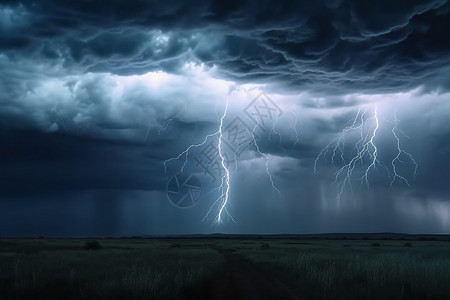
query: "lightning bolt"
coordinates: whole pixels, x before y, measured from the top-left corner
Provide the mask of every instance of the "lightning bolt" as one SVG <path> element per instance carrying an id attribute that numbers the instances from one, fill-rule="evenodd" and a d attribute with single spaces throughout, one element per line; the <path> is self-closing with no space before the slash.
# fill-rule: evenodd
<path id="1" fill-rule="evenodd" d="M 219 198 L 222 200 L 220 206 L 219 212 L 217 216 L 217 223 L 222 223 L 222 214 L 225 209 L 228 202 L 230 185 L 230 173 L 225 163 L 225 159 L 223 155 L 222 144 L 222 140 L 223 134 L 222 129 L 223 125 L 223 121 L 227 114 L 228 106 L 228 101 L 227 101 L 224 113 L 221 118 L 220 122 L 219 131 L 219 141 L 218 143 L 219 155 L 221 159 L 221 164 L 226 173 L 222 176 L 221 183 L 221 194 Z M 226 211 L 229 216 L 230 216 L 227 210 Z"/>
<path id="2" fill-rule="evenodd" d="M 209 210 L 205 216 L 203 220 L 207 219 L 215 206 L 219 205 L 220 207 L 219 212 L 217 216 L 214 221 L 214 223 L 222 223 L 222 215 L 224 211 L 233 222 L 235 221 L 227 209 L 228 201 L 229 197 L 230 181 L 230 173 L 228 168 L 225 163 L 225 159 L 222 153 L 221 142 L 222 144 L 222 129 L 224 116 L 226 115 L 227 108 L 226 108 L 219 127 L 219 142 L 218 146 L 221 159 L 222 166 L 225 171 L 225 175 L 222 177 L 221 184 L 210 192 L 216 191 L 220 191 L 220 196 L 214 201 Z M 272 187 L 278 194 L 281 198 L 281 192 L 275 183 L 269 167 L 270 159 L 268 155 L 261 151 L 261 150 L 255 133 L 256 129 L 261 125 L 258 120 L 251 132 L 251 143 L 255 144 L 256 151 L 259 155 L 265 158 L 265 170 L 267 174 Z M 279 136 L 281 141 L 281 135 L 275 129 L 276 120 L 269 135 L 269 139 L 271 134 L 273 133 Z M 234 157 L 237 162 L 237 152 L 239 152 L 241 146 L 245 146 L 243 142 L 243 144 L 239 145 L 237 150 L 234 153 Z M 298 141 L 298 135 L 296 127 L 294 130 L 297 136 L 296 144 Z M 237 170 L 237 163 L 236 164 L 236 172 Z M 296 120 L 297 123 L 297 117 Z"/>
<path id="3" fill-rule="evenodd" d="M 366 118 L 367 109 L 359 108 L 354 118 L 350 120 L 347 126 L 341 132 L 338 137 L 329 143 L 319 154 L 315 161 L 314 170 L 315 174 L 317 171 L 317 165 L 320 158 L 322 157 L 326 158 L 328 152 L 332 151 L 331 162 L 333 165 L 339 156 L 341 166 L 335 174 L 335 182 L 338 182 L 342 174 L 343 178 L 337 197 L 338 203 L 348 185 L 353 194 L 352 180 L 351 179 L 355 168 L 359 165 L 363 165 L 366 157 L 370 157 L 370 164 L 366 169 L 362 178 L 369 187 L 368 181 L 369 173 L 372 168 L 375 168 L 378 162 L 377 156 L 378 150 L 374 142 L 379 126 L 377 110 L 375 106 L 374 115 L 370 118 Z M 359 140 L 357 141 L 353 150 L 354 154 L 348 163 L 345 162 L 345 138 L 350 132 L 360 130 Z M 364 125 L 372 119 L 375 119 L 375 127 L 371 130 L 369 129 L 365 135 L 363 131 Z"/>
<path id="4" fill-rule="evenodd" d="M 265 158 L 265 166 L 266 172 L 271 183 L 273 189 L 277 192 L 279 196 L 281 196 L 281 192 L 280 191 L 276 186 L 273 179 L 272 175 L 270 171 L 269 164 L 270 160 L 268 156 L 268 155 L 261 151 L 255 135 L 255 132 L 258 127 L 260 124 L 258 121 L 257 123 L 254 127 L 251 133 L 252 137 L 252 142 L 255 146 L 257 153 Z"/>
<path id="5" fill-rule="evenodd" d="M 147 128 L 146 134 L 144 138 L 144 144 L 147 140 L 151 129 L 151 124 L 149 124 Z"/>
<path id="6" fill-rule="evenodd" d="M 223 130 L 225 118 L 227 117 L 229 105 L 228 98 L 224 110 L 220 117 L 220 121 L 217 131 L 207 135 L 204 138 L 200 143 L 192 144 L 176 156 L 168 159 L 164 161 L 164 168 L 166 175 L 168 163 L 184 159 L 184 161 L 180 169 L 181 174 L 183 172 L 189 160 L 189 154 L 192 149 L 204 146 L 210 138 L 218 136 L 218 141 L 217 146 L 220 165 L 224 172 L 220 179 L 218 186 L 206 193 L 207 194 L 218 192 L 218 196 L 212 204 L 203 219 L 203 221 L 209 218 L 212 212 L 217 208 L 218 212 L 214 219 L 213 224 L 222 223 L 225 215 L 234 222 L 235 221 L 228 210 L 230 203 L 231 176 L 228 162 L 223 148 L 224 138 Z M 256 124 L 251 132 L 251 136 L 247 143 L 241 143 L 234 152 L 234 156 L 236 163 L 238 160 L 238 154 L 241 147 L 245 147 L 250 144 L 254 144 L 257 152 L 260 157 L 264 157 L 265 161 L 265 170 L 272 187 L 278 194 L 281 198 L 281 192 L 275 183 L 270 168 L 270 157 L 261 150 L 255 131 L 258 127 L 262 127 L 258 119 Z M 282 148 L 281 143 L 281 135 L 276 129 L 277 117 L 269 134 L 269 140 L 272 134 L 279 136 L 279 147 Z M 294 130 L 296 137 L 293 150 L 299 141 L 297 126 L 298 119 L 295 113 L 291 112 L 294 117 Z M 169 124 L 171 120 L 167 120 L 165 128 Z M 235 171 L 237 171 L 237 162 Z M 219 117 L 218 112 L 216 117 Z"/>
<path id="7" fill-rule="evenodd" d="M 378 111 L 377 106 L 375 106 L 374 113 L 375 127 L 371 136 L 370 137 L 369 141 L 363 145 L 363 150 L 359 152 L 362 153 L 358 156 L 361 157 L 367 153 L 371 158 L 371 162 L 367 169 L 366 170 L 364 175 L 363 178 L 365 181 L 368 188 L 369 188 L 369 183 L 368 178 L 370 170 L 376 167 L 376 165 L 380 163 L 377 158 L 378 154 L 378 150 L 376 145 L 375 144 L 374 140 L 376 136 L 379 126 Z"/>
<path id="8" fill-rule="evenodd" d="M 271 131 L 270 129 L 269 134 L 269 138 L 267 141 L 267 143 L 272 140 L 272 135 L 274 135 L 278 136 L 278 147 L 285 153 L 286 153 L 286 149 L 281 145 L 282 143 L 282 135 L 276 130 L 276 126 L 278 122 L 279 117 L 280 116 L 276 115 L 275 120 L 276 121 L 272 123 Z"/>
<path id="9" fill-rule="evenodd" d="M 362 178 L 369 189 L 369 172 L 381 163 L 378 160 L 378 149 L 375 143 L 375 139 L 379 128 L 379 123 L 377 106 L 375 106 L 373 117 L 365 119 L 366 109 L 362 113 L 360 109 L 350 126 L 345 128 L 342 133 L 337 144 L 333 149 L 332 164 L 338 151 L 340 154 L 341 161 L 344 162 L 344 144 L 346 133 L 354 129 L 361 129 L 360 134 L 360 138 L 356 143 L 354 150 L 354 155 L 347 164 L 345 164 L 336 172 L 335 181 L 337 183 L 342 173 L 344 178 L 339 192 L 337 196 L 339 202 L 346 186 L 348 184 L 353 194 L 351 182 L 352 175 L 356 167 L 364 164 L 364 159 L 368 156 L 370 164 L 366 169 Z M 365 124 L 371 120 L 375 120 L 375 124 L 374 128 L 369 128 L 366 135 L 363 134 L 363 128 Z"/>
<path id="10" fill-rule="evenodd" d="M 344 147 L 345 137 L 348 132 L 354 130 L 361 129 L 364 124 L 365 109 L 362 113 L 360 107 L 355 117 L 350 121 L 348 126 L 341 131 L 340 135 L 329 143 L 326 147 L 322 149 L 315 161 L 314 168 L 314 173 L 317 173 L 317 164 L 321 157 L 326 157 L 326 156 L 332 147 L 333 154 L 331 158 L 332 165 L 335 163 L 336 154 L 340 153 L 341 162 L 345 162 L 344 155 Z M 358 147 L 358 142 L 355 146 Z M 362 131 L 361 133 L 361 139 L 362 137 Z"/>
<path id="11" fill-rule="evenodd" d="M 178 111 L 178 113 L 172 117 L 166 120 L 160 129 L 158 129 L 158 135 L 160 135 L 165 131 L 166 131 L 169 126 L 184 110 L 183 108 L 182 110 Z M 149 124 L 144 138 L 144 142 L 146 142 L 149 136 L 151 129 L 151 124 Z"/>
<path id="12" fill-rule="evenodd" d="M 234 222 L 236 222 L 226 208 L 229 204 L 230 174 L 230 172 L 225 162 L 225 159 L 222 152 L 222 130 L 224 117 L 226 116 L 227 109 L 228 103 L 227 105 L 224 114 L 221 119 L 221 120 L 218 132 L 219 134 L 219 144 L 218 142 L 219 155 L 221 159 L 222 168 L 225 170 L 225 173 L 221 180 L 221 184 L 210 192 L 216 191 L 220 191 L 219 197 L 214 201 L 209 210 L 206 214 L 203 220 L 207 219 L 211 213 L 214 207 L 218 206 L 220 207 L 219 212 L 213 223 L 221 223 L 223 219 L 222 216 L 224 211 L 230 219 Z M 270 157 L 266 153 L 262 152 L 255 133 L 256 129 L 261 125 L 258 120 L 251 132 L 251 139 L 250 143 L 255 145 L 256 152 L 261 156 L 265 158 L 265 169 L 273 190 L 277 192 L 281 198 L 281 192 L 275 183 L 269 165 L 270 161 Z M 243 144 L 239 145 L 237 150 L 234 153 L 236 162 L 237 160 L 237 154 L 242 146 L 245 146 L 244 142 Z M 274 127 L 271 127 L 275 134 L 280 135 L 278 132 L 275 132 Z M 236 164 L 236 171 L 237 169 L 237 162 Z"/>
<path id="13" fill-rule="evenodd" d="M 397 162 L 402 163 L 406 163 L 399 158 L 403 155 L 407 157 L 414 166 L 414 170 L 413 177 L 416 178 L 417 170 L 419 165 L 410 153 L 405 151 L 401 148 L 400 139 L 397 133 L 398 132 L 405 136 L 405 137 L 410 138 L 398 128 L 399 121 L 397 117 L 397 113 L 395 111 L 394 116 L 394 125 L 392 129 L 392 133 L 396 141 L 397 150 L 397 154 L 394 158 L 391 163 L 394 175 L 390 185 L 393 185 L 397 179 L 401 182 L 405 182 L 408 186 L 412 187 L 411 186 L 408 180 L 397 172 Z"/>
<path id="14" fill-rule="evenodd" d="M 276 114 L 275 121 L 272 125 L 271 129 L 269 133 L 269 138 L 267 141 L 266 145 L 271 139 L 272 141 L 272 135 L 274 135 L 278 136 L 278 147 L 285 153 L 286 153 L 286 149 L 282 144 L 282 134 L 276 130 L 276 126 L 278 122 L 279 118 L 278 114 L 277 116 Z M 298 124 L 298 117 L 296 113 L 293 111 L 289 110 L 286 112 L 289 112 L 293 117 L 294 122 L 293 127 L 293 131 L 295 135 L 295 140 L 293 144 L 291 149 L 294 150 L 300 140 L 299 139 L 299 133 L 297 128 Z"/>
<path id="15" fill-rule="evenodd" d="M 184 107 L 182 110 L 178 111 L 178 113 L 172 117 L 167 120 L 166 121 L 162 127 L 158 130 L 158 135 L 160 135 L 165 131 L 166 131 L 168 127 L 173 121 L 175 119 L 184 111 Z"/>
<path id="16" fill-rule="evenodd" d="M 375 105 L 372 113 L 369 117 L 368 107 L 359 108 L 355 116 L 347 124 L 337 137 L 321 150 L 314 163 L 314 173 L 317 173 L 318 163 L 322 157 L 324 160 L 331 155 L 331 165 L 338 163 L 340 167 L 335 174 L 335 183 L 341 182 L 336 199 L 340 201 L 347 185 L 353 194 L 352 178 L 356 168 L 366 165 L 363 169 L 363 175 L 359 179 L 370 189 L 370 174 L 379 166 L 384 167 L 391 181 L 391 187 L 397 179 L 404 182 L 410 187 L 408 180 L 397 172 L 397 162 L 403 162 L 399 159 L 402 155 L 408 157 L 414 166 L 414 177 L 419 166 L 411 154 L 403 150 L 400 146 L 400 140 L 397 132 L 401 132 L 398 128 L 398 117 L 394 114 L 394 125 L 392 129 L 392 133 L 396 141 L 398 151 L 391 164 L 394 175 L 392 179 L 390 177 L 390 172 L 385 163 L 379 160 L 379 150 L 376 141 L 377 135 L 380 128 L 380 122 L 377 105 Z M 354 147 L 351 151 L 351 158 L 347 161 L 345 155 L 346 151 L 345 147 L 346 137 L 354 132 L 359 132 L 359 138 L 356 142 Z"/>
<path id="17" fill-rule="evenodd" d="M 189 159 L 189 153 L 192 149 L 200 147 L 205 145 L 209 138 L 217 136 L 219 137 L 218 142 L 218 151 L 222 168 L 225 171 L 223 176 L 221 178 L 220 185 L 207 193 L 208 194 L 216 191 L 220 191 L 220 195 L 213 203 L 205 216 L 203 220 L 207 219 L 214 207 L 218 206 L 219 210 L 217 215 L 215 218 L 213 223 L 221 223 L 223 220 L 223 214 L 226 213 L 230 219 L 234 222 L 234 220 L 231 215 L 228 211 L 227 206 L 229 202 L 230 184 L 230 172 L 226 163 L 222 146 L 223 134 L 223 128 L 224 120 L 227 115 L 229 103 L 228 98 L 227 100 L 224 111 L 220 119 L 218 130 L 216 132 L 206 135 L 203 140 L 199 143 L 190 145 L 176 157 L 170 158 L 164 161 L 164 170 L 167 175 L 167 164 L 173 161 L 177 161 L 184 156 L 184 162 L 179 172 L 183 173 Z"/>

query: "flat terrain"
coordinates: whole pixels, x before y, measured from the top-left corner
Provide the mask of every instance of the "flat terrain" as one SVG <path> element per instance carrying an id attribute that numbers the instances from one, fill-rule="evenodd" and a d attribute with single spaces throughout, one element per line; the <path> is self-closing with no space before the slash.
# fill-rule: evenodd
<path id="1" fill-rule="evenodd" d="M 362 240 L 272 239 L 201 238 L 197 239 L 98 239 L 94 242 L 84 239 L 0 239 L 0 299 L 235 299 L 450 299 L 450 241 Z"/>

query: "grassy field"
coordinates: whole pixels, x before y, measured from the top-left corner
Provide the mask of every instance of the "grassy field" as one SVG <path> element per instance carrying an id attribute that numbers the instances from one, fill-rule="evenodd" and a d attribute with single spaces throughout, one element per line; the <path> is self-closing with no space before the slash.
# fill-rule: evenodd
<path id="1" fill-rule="evenodd" d="M 247 271 L 258 272 L 276 282 L 283 281 L 304 299 L 450 299 L 450 243 L 435 241 L 415 241 L 323 240 L 275 240 L 253 239 L 246 240 L 224 239 L 98 239 L 101 249 L 85 249 L 87 240 L 77 239 L 37 239 L 19 240 L 5 239 L 0 241 L 0 299 L 109 299 L 113 298 L 154 299 L 185 299 L 190 298 L 186 291 L 212 286 L 210 298 L 222 299 L 213 293 L 237 287 L 231 278 L 235 274 L 225 274 L 228 270 L 239 271 L 239 265 L 229 268 L 229 264 L 235 261 L 248 261 Z M 252 278 L 248 278 L 247 286 L 251 285 Z"/>
<path id="2" fill-rule="evenodd" d="M 182 246 L 177 242 L 153 240 L 100 240 L 101 249 L 95 250 L 88 250 L 84 249 L 86 241 L 80 240 L 2 240 L 0 244 L 0 299 L 82 299 L 113 298 L 122 299 L 126 298 L 143 299 L 169 299 L 178 297 L 181 290 L 185 287 L 193 285 L 211 276 L 215 276 L 220 273 L 223 264 L 221 255 L 211 249 L 193 245 L 186 245 Z"/>
<path id="3" fill-rule="evenodd" d="M 450 242 L 404 241 L 340 241 L 269 241 L 260 245 L 260 249 L 250 247 L 238 250 L 242 255 L 254 261 L 271 266 L 277 266 L 292 273 L 305 297 L 309 299 L 450 299 Z"/>

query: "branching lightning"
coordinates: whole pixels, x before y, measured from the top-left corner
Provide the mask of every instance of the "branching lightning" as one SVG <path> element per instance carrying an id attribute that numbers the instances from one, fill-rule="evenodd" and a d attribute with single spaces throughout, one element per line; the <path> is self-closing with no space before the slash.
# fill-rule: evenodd
<path id="1" fill-rule="evenodd" d="M 189 145 L 186 149 L 176 156 L 168 159 L 164 161 L 164 170 L 167 175 L 167 167 L 169 163 L 181 160 L 183 161 L 181 168 L 178 170 L 183 173 L 188 163 L 191 150 L 200 147 L 205 146 L 210 138 L 218 138 L 217 146 L 218 154 L 217 158 L 220 165 L 221 173 L 219 177 L 219 184 L 214 188 L 205 194 L 217 193 L 218 197 L 212 203 L 203 220 L 209 219 L 212 212 L 217 210 L 217 214 L 214 218 L 213 223 L 222 223 L 227 215 L 230 220 L 235 222 L 228 210 L 230 206 L 231 177 L 229 161 L 227 155 L 224 151 L 223 146 L 228 143 L 223 132 L 227 128 L 224 123 L 228 113 L 229 103 L 227 99 L 224 111 L 220 117 L 220 121 L 217 131 L 206 135 L 200 143 Z M 251 131 L 248 140 L 239 143 L 237 149 L 233 149 L 236 169 L 237 172 L 237 162 L 242 149 L 243 152 L 249 145 L 253 144 L 259 157 L 264 157 L 265 161 L 265 171 L 273 189 L 281 198 L 281 191 L 276 185 L 270 169 L 270 156 L 261 150 L 256 132 L 258 128 L 265 130 L 257 118 L 252 131 L 249 127 L 247 132 Z M 281 144 L 281 135 L 276 129 L 276 125 L 278 120 L 278 116 L 272 125 L 268 138 L 270 141 L 271 135 L 278 135 L 279 139 L 278 146 L 286 151 Z M 298 119 L 296 113 L 292 112 L 294 119 L 294 130 L 296 139 L 292 147 L 293 150 L 299 142 L 299 137 L 297 129 L 297 125 Z M 159 132 L 164 131 L 170 123 L 172 119 L 166 122 L 164 126 Z"/>
<path id="2" fill-rule="evenodd" d="M 368 178 L 370 170 L 376 167 L 376 166 L 381 163 L 378 161 L 378 150 L 376 145 L 375 144 L 374 140 L 377 134 L 377 132 L 379 128 L 379 123 L 377 106 L 375 106 L 373 119 L 375 120 L 375 126 L 368 142 L 363 144 L 363 147 L 361 151 L 359 151 L 359 155 L 357 157 L 359 158 L 363 156 L 367 153 L 371 159 L 371 162 L 364 174 L 363 178 L 366 183 L 367 187 L 369 187 L 369 183 Z"/>
<path id="3" fill-rule="evenodd" d="M 391 181 L 391 187 L 397 179 L 404 182 L 409 186 L 411 185 L 406 178 L 398 173 L 397 168 L 397 163 L 404 163 L 400 159 L 401 155 L 407 157 L 414 166 L 414 177 L 417 171 L 418 165 L 410 153 L 404 151 L 401 147 L 398 132 L 402 133 L 398 128 L 398 119 L 396 114 L 394 114 L 394 124 L 392 129 L 392 133 L 395 139 L 398 152 L 391 163 L 392 169 L 394 175 L 392 179 L 389 169 L 383 162 L 379 160 L 379 150 L 376 141 L 380 126 L 380 121 L 378 113 L 378 108 L 375 104 L 372 114 L 367 107 L 359 108 L 354 118 L 349 121 L 347 126 L 341 131 L 339 135 L 324 148 L 320 152 L 315 161 L 314 168 L 314 173 L 317 173 L 318 162 L 322 158 L 326 160 L 331 155 L 331 165 L 340 164 L 339 168 L 335 174 L 335 182 L 339 184 L 338 193 L 336 199 L 340 200 L 347 186 L 353 194 L 352 180 L 357 167 L 362 167 L 362 176 L 358 179 L 370 189 L 370 175 L 379 166 L 383 167 L 386 171 Z M 350 158 L 346 158 L 346 148 L 345 150 L 346 137 L 354 133 L 359 133 L 358 138 L 352 150 L 347 152 L 351 153 Z"/>
<path id="4" fill-rule="evenodd" d="M 278 122 L 279 118 L 277 115 L 275 118 L 275 122 L 272 123 L 272 125 L 271 129 L 269 133 L 269 137 L 268 141 L 272 140 L 272 135 L 274 135 L 278 136 L 278 146 L 285 154 L 286 152 L 286 148 L 282 146 L 282 137 L 281 133 L 276 130 L 276 126 Z M 295 136 L 295 140 L 293 144 L 291 149 L 294 150 L 300 140 L 299 139 L 299 133 L 297 128 L 298 124 L 298 118 L 297 114 L 293 111 L 288 110 L 289 113 L 293 115 L 294 120 L 293 129 Z"/>
<path id="5" fill-rule="evenodd" d="M 226 206 L 228 202 L 230 185 L 230 174 L 228 169 L 225 163 L 225 159 L 223 154 L 222 143 L 223 134 L 222 130 L 223 126 L 223 121 L 227 114 L 228 106 L 228 101 L 227 101 L 224 113 L 221 118 L 220 122 L 219 133 L 219 140 L 218 145 L 219 155 L 221 160 L 221 164 L 225 172 L 221 179 L 221 193 L 218 199 L 221 199 L 220 207 L 219 212 L 217 216 L 217 223 L 222 223 L 222 214 L 225 209 L 227 213 L 230 217 L 230 215 L 226 209 Z"/>
<path id="6" fill-rule="evenodd" d="M 180 158 L 184 156 L 185 158 L 184 162 L 180 170 L 181 173 L 183 173 L 188 160 L 189 151 L 194 148 L 197 148 L 205 145 L 208 139 L 217 135 L 221 132 L 217 130 L 217 132 L 206 135 L 202 142 L 201 142 L 197 144 L 192 144 L 177 156 L 166 160 L 164 162 L 164 168 L 166 175 L 167 173 L 167 163 L 168 163 L 172 161 L 176 161 L 180 159 Z"/>
<path id="7" fill-rule="evenodd" d="M 169 126 L 183 111 L 184 110 L 180 110 L 176 115 L 166 120 L 160 129 L 158 129 L 158 135 L 160 135 L 165 131 L 167 130 Z M 152 124 L 150 123 L 147 128 L 146 133 L 144 138 L 144 142 L 146 142 L 148 139 L 152 126 Z"/>
<path id="8" fill-rule="evenodd" d="M 409 139 L 409 137 L 401 131 L 398 127 L 399 121 L 397 117 L 397 113 L 394 113 L 394 125 L 392 129 L 392 133 L 396 141 L 397 150 L 397 154 L 394 158 L 391 163 L 394 175 L 391 182 L 391 187 L 397 179 L 401 182 L 405 182 L 408 186 L 412 187 L 411 186 L 408 180 L 397 172 L 397 163 L 406 163 L 399 158 L 403 155 L 407 157 L 414 166 L 414 171 L 413 176 L 415 179 L 417 172 L 418 164 L 411 154 L 407 152 L 401 148 L 400 140 L 398 134 L 400 133 Z"/>
<path id="9" fill-rule="evenodd" d="M 253 129 L 251 133 L 252 137 L 252 142 L 255 146 L 257 153 L 265 158 L 266 162 L 265 161 L 265 166 L 266 172 L 271 183 L 273 189 L 277 192 L 279 196 L 281 196 L 281 192 L 280 191 L 276 186 L 273 179 L 272 175 L 269 168 L 269 163 L 270 159 L 269 159 L 268 155 L 261 151 L 258 142 L 257 144 L 257 139 L 255 135 L 255 131 L 260 124 L 258 122 Z"/>
<path id="10" fill-rule="evenodd" d="M 167 175 L 167 164 L 172 161 L 176 161 L 180 159 L 184 156 L 184 161 L 180 171 L 182 174 L 188 162 L 189 157 L 189 153 L 192 149 L 200 147 L 205 145 L 209 138 L 211 138 L 215 136 L 219 136 L 218 145 L 218 151 L 220 159 L 221 165 L 224 171 L 224 174 L 221 178 L 220 185 L 211 191 L 210 192 L 216 191 L 220 191 L 219 197 L 214 201 L 206 215 L 204 219 L 208 217 L 214 207 L 217 205 L 219 206 L 219 211 L 213 223 L 221 223 L 223 220 L 223 214 L 226 213 L 233 222 L 234 220 L 229 213 L 227 207 L 229 201 L 230 181 L 230 173 L 225 159 L 223 150 L 222 146 L 223 132 L 222 132 L 224 121 L 227 115 L 229 102 L 227 100 L 224 111 L 220 119 L 219 129 L 216 132 L 206 135 L 200 143 L 196 144 L 192 144 L 189 146 L 177 156 L 164 161 L 164 170 Z"/>
<path id="11" fill-rule="evenodd" d="M 173 121 L 175 119 L 184 111 L 182 110 L 180 110 L 176 115 L 172 117 L 167 120 L 166 121 L 162 127 L 158 130 L 158 135 L 160 135 L 165 131 L 166 131 L 169 126 Z"/>
<path id="12" fill-rule="evenodd" d="M 276 126 L 279 118 L 277 114 L 275 117 L 275 121 L 272 124 L 271 131 L 270 129 L 269 135 L 269 139 L 267 140 L 268 142 L 272 140 L 272 135 L 274 135 L 278 136 L 278 147 L 284 152 L 286 152 L 286 149 L 281 145 L 282 141 L 282 135 L 276 130 Z M 255 131 L 254 129 L 253 132 Z M 257 148 L 259 148 L 258 146 Z M 258 151 L 259 153 L 259 150 Z"/>

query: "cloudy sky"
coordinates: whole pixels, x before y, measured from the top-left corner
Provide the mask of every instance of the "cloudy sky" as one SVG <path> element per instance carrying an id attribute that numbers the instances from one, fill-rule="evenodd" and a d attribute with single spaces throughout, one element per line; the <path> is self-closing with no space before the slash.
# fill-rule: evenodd
<path id="1" fill-rule="evenodd" d="M 450 233 L 450 63 L 450 3 L 446 0 L 420 1 L 368 1 L 346 0 L 301 1 L 133 1 L 57 0 L 28 1 L 2 0 L 0 8 L 0 236 L 114 236 L 150 234 L 239 233 L 403 232 L 408 233 Z M 195 183 L 192 188 L 181 184 L 187 177 Z M 186 198 L 196 204 L 172 203 Z"/>

